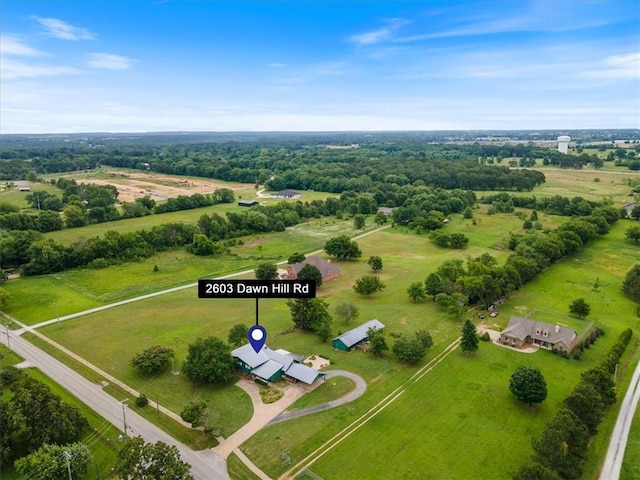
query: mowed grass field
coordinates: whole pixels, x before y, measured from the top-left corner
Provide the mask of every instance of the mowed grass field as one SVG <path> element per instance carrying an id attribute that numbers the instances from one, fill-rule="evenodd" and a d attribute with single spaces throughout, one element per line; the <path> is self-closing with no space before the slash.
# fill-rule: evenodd
<path id="1" fill-rule="evenodd" d="M 592 168 L 585 168 L 581 170 L 567 169 L 560 169 L 555 167 L 538 165 L 533 168 L 545 174 L 546 182 L 536 188 L 534 192 L 524 192 L 519 195 L 526 195 L 547 196 L 558 195 L 570 197 L 579 196 L 592 201 L 599 201 L 607 197 L 611 198 L 616 204 L 622 205 L 633 201 L 632 197 L 628 196 L 630 189 L 626 183 L 627 179 L 639 178 L 640 174 L 627 169 L 603 170 L 596 170 Z M 478 192 L 479 196 L 483 193 Z"/>
<path id="2" fill-rule="evenodd" d="M 138 352 L 153 345 L 166 345 L 176 350 L 175 370 L 179 369 L 191 342 L 200 337 L 215 336 L 225 339 L 231 326 L 240 322 L 250 326 L 255 320 L 255 303 L 251 300 L 227 300 L 197 299 L 197 289 L 194 287 L 42 328 L 41 332 L 153 399 L 179 413 L 189 400 L 201 398 L 209 402 L 213 409 L 219 413 L 225 436 L 246 422 L 250 416 L 250 405 L 243 405 L 243 393 L 234 387 L 210 387 L 194 390 L 191 384 L 180 375 L 174 376 L 167 372 L 154 377 L 139 375 L 129 365 L 129 361 Z M 362 261 L 336 262 L 343 270 L 343 276 L 322 286 L 319 291 L 320 296 L 327 299 L 331 310 L 341 301 L 352 301 L 360 310 L 360 322 L 376 317 L 386 324 L 389 332 L 410 334 L 419 329 L 429 329 L 434 336 L 436 351 L 449 344 L 457 335 L 457 324 L 448 319 L 445 311 L 431 302 L 416 304 L 410 302 L 406 294 L 407 286 L 414 281 L 421 281 L 443 261 L 461 253 L 438 248 L 424 235 L 407 234 L 399 230 L 388 229 L 362 238 L 358 241 L 363 253 Z M 381 382 L 381 393 L 397 380 L 388 372 L 394 372 L 402 378 L 411 371 L 391 360 L 378 360 L 362 355 L 341 355 L 314 335 L 297 332 L 284 334 L 292 325 L 286 300 L 259 300 L 259 322 L 268 329 L 268 344 L 273 348 L 284 348 L 303 355 L 317 354 L 331 358 L 337 368 L 345 368 L 361 374 L 369 381 Z M 305 247 L 325 244 L 326 236 L 342 233 L 340 226 L 351 222 L 330 222 L 302 225 L 292 229 L 290 238 L 263 236 L 244 243 L 245 255 L 280 255 L 284 257 L 293 251 L 305 251 Z M 371 273 L 365 259 L 379 253 L 384 259 L 384 268 L 380 275 L 388 288 L 371 298 L 361 298 L 351 288 L 357 278 Z M 446 228 L 451 230 L 477 228 L 479 232 L 490 229 L 488 224 L 493 223 L 494 239 L 506 230 L 519 228 L 521 220 L 513 215 L 494 215 L 473 226 L 470 220 L 461 221 L 458 216 Z M 470 246 L 465 252 L 475 257 L 487 251 L 503 259 L 508 253 L 483 246 Z M 109 284 L 110 268 L 97 272 L 104 285 Z M 336 320 L 334 327 L 335 335 L 352 327 Z"/>
<path id="3" fill-rule="evenodd" d="M 389 478 L 484 478 L 491 479 L 508 478 L 532 453 L 530 439 L 539 433 L 578 381 L 580 372 L 597 365 L 615 342 L 620 332 L 630 326 L 639 333 L 640 321 L 635 314 L 636 305 L 621 294 L 620 285 L 625 273 L 638 260 L 638 248 L 624 241 L 624 231 L 630 223 L 620 221 L 608 236 L 595 242 L 582 252 L 555 265 L 510 298 L 500 309 L 496 327 L 503 328 L 510 315 L 522 315 L 539 306 L 563 314 L 574 297 L 583 296 L 593 307 L 589 318 L 606 330 L 607 335 L 586 351 L 580 361 L 563 359 L 546 351 L 530 354 L 511 351 L 482 342 L 477 356 L 465 357 L 457 350 L 419 382 L 412 386 L 393 404 L 311 466 L 311 470 L 325 479 L 356 478 L 384 479 Z M 243 449 L 256 464 L 275 477 L 284 472 L 279 455 L 284 448 L 291 448 L 293 463 L 299 461 L 347 424 L 350 416 L 347 410 L 356 406 L 351 406 L 267 427 L 243 445 Z M 539 367 L 548 382 L 549 398 L 541 405 L 531 410 L 516 402 L 508 390 L 509 377 L 518 365 Z M 610 409 L 600 435 L 595 437 L 585 479 L 597 476 L 598 464 L 616 415 L 615 409 Z M 599 291 L 592 291 L 595 278 L 600 278 Z M 638 353 L 629 357 L 632 366 L 638 361 Z M 333 417 L 340 417 L 343 421 L 336 425 Z"/>
<path id="4" fill-rule="evenodd" d="M 261 234 L 243 238 L 244 244 L 232 247 L 230 254 L 202 257 L 195 256 L 182 249 L 163 252 L 143 261 L 122 264 L 100 269 L 75 269 L 44 276 L 24 277 L 6 282 L 2 285 L 12 296 L 5 312 L 21 321 L 30 325 L 129 298 L 194 282 L 201 278 L 210 278 L 254 268 L 261 262 L 275 262 L 285 260 L 293 251 L 308 252 L 321 249 L 326 241 L 333 236 L 345 234 L 351 236 L 375 227 L 370 219 L 365 230 L 356 231 L 351 220 L 320 219 L 304 224 L 298 225 L 281 233 Z"/>

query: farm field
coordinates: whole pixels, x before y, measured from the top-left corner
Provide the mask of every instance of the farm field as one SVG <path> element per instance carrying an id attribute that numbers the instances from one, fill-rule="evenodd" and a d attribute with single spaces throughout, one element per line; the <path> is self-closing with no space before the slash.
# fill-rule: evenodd
<path id="1" fill-rule="evenodd" d="M 575 386 L 580 372 L 597 364 L 615 342 L 620 332 L 629 325 L 638 332 L 640 321 L 635 315 L 635 305 L 620 294 L 619 286 L 624 274 L 637 259 L 637 248 L 623 241 L 623 234 L 629 222 L 619 222 L 608 236 L 595 242 L 582 252 L 557 264 L 514 295 L 501 308 L 496 327 L 504 327 L 510 315 L 523 315 L 540 304 L 562 316 L 573 298 L 583 295 L 593 308 L 590 318 L 608 332 L 579 360 L 566 360 L 544 351 L 528 355 L 483 343 L 477 356 L 468 358 L 456 351 L 428 376 L 411 388 L 397 401 L 309 468 L 324 479 L 358 476 L 362 478 L 388 478 L 395 472 L 401 472 L 404 478 L 421 478 L 419 472 L 432 472 L 435 478 L 470 478 L 479 470 L 494 478 L 509 478 L 518 465 L 531 455 L 530 438 L 540 432 L 546 422 L 560 406 L 563 399 Z M 294 464 L 340 430 L 330 421 L 331 413 L 326 412 L 266 428 L 243 445 L 243 451 L 270 475 L 276 476 L 284 472 L 279 456 L 280 451 L 291 447 Z M 549 386 L 549 398 L 534 410 L 525 409 L 515 401 L 508 390 L 508 379 L 520 363 L 541 368 Z M 496 462 L 495 452 L 503 451 L 508 446 L 510 462 Z M 608 442 L 605 427 L 595 439 L 593 449 Z M 592 275 L 602 282 L 598 292 L 592 292 Z M 395 459 L 391 462 L 378 462 L 381 456 Z M 488 447 L 480 452 L 475 446 L 480 442 Z M 594 458 L 591 473 L 596 471 L 599 463 Z M 325 422 L 329 423 L 320 435 L 319 426 Z M 615 418 L 615 409 L 611 409 L 607 417 Z M 615 252 L 616 260 L 602 251 Z M 632 357 L 632 366 L 640 355 Z M 341 408 L 332 413 L 341 416 Z"/>
<path id="2" fill-rule="evenodd" d="M 587 168 L 581 170 L 567 169 L 562 169 L 546 166 L 537 166 L 532 168 L 543 172 L 546 178 L 546 182 L 536 188 L 534 192 L 520 193 L 524 195 L 548 196 L 557 195 L 572 197 L 580 196 L 588 200 L 597 201 L 607 197 L 611 198 L 616 204 L 623 205 L 634 200 L 629 195 L 629 188 L 625 180 L 640 177 L 638 173 L 623 169 L 610 171 Z M 596 177 L 600 181 L 595 181 Z"/>
<path id="3" fill-rule="evenodd" d="M 624 241 L 624 231 L 630 222 L 621 220 L 607 237 L 594 242 L 579 254 L 566 259 L 511 296 L 491 326 L 504 327 L 512 314 L 523 316 L 533 311 L 534 318 L 550 321 L 562 321 L 578 329 L 593 321 L 609 334 L 584 354 L 582 361 L 568 361 L 544 352 L 527 356 L 532 365 L 541 367 L 550 386 L 550 397 L 536 410 L 523 409 L 504 386 L 523 355 L 482 343 L 479 355 L 465 358 L 457 350 L 424 379 L 408 389 L 399 400 L 310 467 L 324 478 L 344 478 L 344 474 L 374 478 L 391 478 L 384 469 L 396 464 L 395 460 L 375 471 L 366 469 L 379 463 L 380 454 L 397 458 L 405 478 L 419 478 L 416 472 L 433 471 L 438 478 L 458 478 L 496 466 L 496 478 L 506 478 L 531 454 L 530 437 L 538 433 L 576 383 L 580 371 L 597 364 L 629 321 L 638 328 L 634 305 L 618 291 L 622 277 L 638 258 L 637 248 Z M 197 300 L 195 287 L 123 306 L 40 329 L 44 334 L 177 413 L 190 400 L 205 400 L 215 413 L 217 425 L 225 438 L 249 420 L 252 410 L 248 396 L 234 386 L 194 388 L 184 377 L 167 372 L 151 377 L 136 374 L 127 363 L 140 350 L 156 344 L 172 347 L 176 352 L 175 370 L 179 369 L 189 344 L 198 337 L 215 336 L 225 338 L 230 327 L 237 323 L 253 324 L 255 304 L 244 300 Z M 510 232 L 520 232 L 523 219 L 513 214 L 486 215 L 486 205 L 474 210 L 475 223 L 456 214 L 442 231 L 466 233 L 471 243 L 464 251 L 437 248 L 426 236 L 393 227 L 357 240 L 364 254 L 359 262 L 336 262 L 343 270 L 343 276 L 322 286 L 318 293 L 333 307 L 344 300 L 356 304 L 361 314 L 355 324 L 376 317 L 386 324 L 387 342 L 393 344 L 390 335 L 410 334 L 422 328 L 431 332 L 435 341 L 427 362 L 459 336 L 458 324 L 431 301 L 414 305 L 405 295 L 409 283 L 422 280 L 446 259 L 490 253 L 502 263 L 508 254 L 503 245 Z M 143 262 L 92 270 L 73 270 L 52 276 L 25 278 L 3 284 L 14 299 L 7 312 L 22 321 L 31 324 L 130 297 L 254 267 L 262 261 L 276 262 L 296 251 L 307 252 L 321 248 L 328 238 L 339 234 L 356 235 L 351 222 L 323 219 L 287 229 L 285 233 L 260 235 L 242 239 L 244 244 L 232 248 L 230 255 L 204 260 L 181 251 L 166 252 Z M 318 354 L 332 359 L 332 367 L 349 370 L 362 375 L 368 383 L 367 395 L 344 407 L 266 428 L 243 445 L 242 450 L 271 476 L 284 472 L 279 453 L 290 448 L 294 464 L 405 381 L 416 371 L 390 359 L 377 359 L 360 352 L 341 354 L 313 335 L 299 332 L 287 333 L 292 323 L 284 300 L 260 300 L 260 323 L 269 330 L 269 346 L 305 355 Z M 371 298 L 358 297 L 351 288 L 356 279 L 371 272 L 365 262 L 370 255 L 381 255 L 385 266 L 379 274 L 387 289 Z M 583 296 L 593 309 L 587 322 L 565 317 L 570 301 Z M 506 444 L 510 445 L 512 463 L 496 465 L 492 455 Z M 538 214 L 544 228 L 554 228 L 567 218 Z M 490 446 L 485 456 L 472 447 L 481 441 L 475 432 L 483 432 L 482 443 Z M 334 319 L 335 335 L 352 327 Z M 369 459 L 356 458 L 351 453 L 370 449 Z M 595 439 L 595 450 L 605 439 L 603 434 Z M 242 468 L 235 468 L 240 478 L 245 478 Z M 459 464 L 460 472 L 450 468 L 452 463 Z M 415 411 L 435 413 L 416 416 Z M 430 432 L 422 442 L 421 432 Z M 317 391 L 320 396 L 332 393 Z"/>
<path id="4" fill-rule="evenodd" d="M 176 351 L 175 370 L 179 369 L 189 344 L 198 337 L 215 336 L 226 338 L 228 330 L 236 323 L 252 324 L 254 320 L 254 303 L 243 300 L 197 300 L 197 291 L 194 287 L 42 328 L 41 332 L 131 386 L 176 412 L 180 412 L 185 403 L 195 398 L 204 398 L 220 413 L 220 417 L 237 416 L 224 429 L 226 435 L 238 428 L 250 416 L 250 412 L 231 415 L 232 410 L 242 404 L 244 393 L 234 388 L 205 387 L 196 393 L 189 382 L 181 376 L 172 376 L 167 372 L 151 378 L 136 374 L 127 363 L 137 352 L 156 344 L 168 346 Z M 365 262 L 337 262 L 343 269 L 343 276 L 322 286 L 319 295 L 330 300 L 332 307 L 343 300 L 355 303 L 360 311 L 360 321 L 379 317 L 387 326 L 389 332 L 410 333 L 423 328 L 430 330 L 435 337 L 435 350 L 441 349 L 456 337 L 457 325 L 448 319 L 445 311 L 432 303 L 416 304 L 410 302 L 405 293 L 409 283 L 422 280 L 443 261 L 457 253 L 436 247 L 425 235 L 406 234 L 399 230 L 385 230 L 358 240 L 365 259 L 372 254 L 383 252 L 385 266 L 380 276 L 387 284 L 386 290 L 370 299 L 361 298 L 350 289 L 357 278 L 370 272 Z M 313 335 L 301 333 L 281 334 L 292 326 L 285 300 L 260 300 L 260 323 L 269 330 L 269 345 L 302 354 L 317 354 L 334 359 L 337 367 L 355 371 L 369 380 L 378 378 L 384 391 L 387 387 L 388 372 L 395 371 L 407 376 L 410 370 L 390 361 L 372 361 L 366 356 L 341 356 Z M 265 236 L 258 241 L 244 243 L 248 253 L 278 254 L 282 257 L 309 244 L 288 242 L 281 237 Z M 299 240 L 305 231 L 320 247 L 326 240 L 327 231 L 342 223 L 325 225 L 317 224 L 298 225 L 289 233 Z M 497 214 L 490 218 L 494 225 L 494 240 L 500 235 L 496 232 L 518 228 L 522 220 L 512 215 Z M 471 220 L 459 221 L 457 216 L 446 229 L 477 228 L 479 232 L 490 229 L 482 225 L 489 217 L 478 215 L 486 220 L 473 227 Z M 482 246 L 471 246 L 464 252 L 474 256 L 489 252 L 502 259 L 506 252 Z M 100 272 L 102 281 L 108 285 L 109 268 Z M 349 326 L 335 323 L 335 333 L 346 330 Z M 117 277 L 126 275 L 120 271 Z"/>
<path id="5" fill-rule="evenodd" d="M 282 261 L 295 251 L 307 252 L 320 249 L 331 236 L 344 234 L 352 236 L 357 233 L 350 221 L 321 219 L 305 224 L 300 224 L 281 233 L 262 234 L 243 238 L 243 245 L 231 247 L 229 254 L 210 257 L 198 257 L 181 249 L 163 252 L 142 261 L 112 266 L 102 269 L 74 269 L 45 276 L 25 277 L 7 282 L 2 286 L 11 294 L 12 300 L 6 309 L 8 314 L 27 324 L 32 324 L 148 293 L 195 282 L 200 278 L 210 278 L 254 268 L 258 263 Z M 362 233 L 375 227 L 370 220 L 368 226 Z"/>

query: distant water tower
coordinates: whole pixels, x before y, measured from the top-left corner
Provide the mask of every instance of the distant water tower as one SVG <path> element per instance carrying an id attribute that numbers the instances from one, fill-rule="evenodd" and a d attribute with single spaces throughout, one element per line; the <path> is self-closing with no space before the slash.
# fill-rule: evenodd
<path id="1" fill-rule="evenodd" d="M 557 137 L 558 145 L 558 150 L 560 153 L 567 154 L 568 152 L 568 146 L 571 139 L 570 136 L 564 135 Z"/>

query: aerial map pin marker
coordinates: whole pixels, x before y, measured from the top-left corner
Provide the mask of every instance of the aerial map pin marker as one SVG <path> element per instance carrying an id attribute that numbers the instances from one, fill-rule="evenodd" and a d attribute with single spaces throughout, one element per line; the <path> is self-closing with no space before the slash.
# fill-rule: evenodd
<path id="1" fill-rule="evenodd" d="M 267 335 L 266 329 L 259 325 L 254 325 L 249 329 L 248 336 L 249 342 L 257 354 L 265 344 Z"/>

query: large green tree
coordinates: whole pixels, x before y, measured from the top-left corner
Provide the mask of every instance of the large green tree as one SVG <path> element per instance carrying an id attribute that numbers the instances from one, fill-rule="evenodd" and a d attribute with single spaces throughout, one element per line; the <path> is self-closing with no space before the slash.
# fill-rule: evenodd
<path id="1" fill-rule="evenodd" d="M 581 374 L 581 380 L 595 389 L 603 403 L 608 406 L 614 404 L 616 400 L 616 395 L 615 384 L 612 377 L 612 374 L 608 372 L 605 368 L 593 368 L 586 371 Z"/>
<path id="2" fill-rule="evenodd" d="M 580 318 L 584 318 L 588 316 L 590 312 L 591 308 L 589 304 L 582 298 L 577 298 L 570 304 L 569 309 L 570 314 L 576 316 Z"/>
<path id="3" fill-rule="evenodd" d="M 525 403 L 530 406 L 534 403 L 541 403 L 547 398 L 547 386 L 544 378 L 538 369 L 524 366 L 520 366 L 515 370 L 510 379 L 509 389 L 517 399 Z"/>
<path id="4" fill-rule="evenodd" d="M 465 354 L 469 353 L 473 353 L 477 351 L 479 345 L 479 341 L 475 325 L 471 321 L 467 319 L 464 323 L 462 328 L 461 345 L 462 350 Z"/>
<path id="5" fill-rule="evenodd" d="M 582 422 L 587 428 L 592 436 L 597 433 L 597 428 L 601 421 L 605 413 L 605 405 L 597 391 L 590 385 L 584 382 L 580 382 L 569 396 L 565 398 L 564 403 L 567 409 L 571 410 Z"/>
<path id="6" fill-rule="evenodd" d="M 637 302 L 640 302 L 640 264 L 636 265 L 628 271 L 623 282 L 623 292 L 628 296 Z"/>
<path id="7" fill-rule="evenodd" d="M 239 347 L 244 344 L 248 343 L 248 327 L 243 324 L 236 324 L 229 330 L 228 337 L 228 342 L 231 346 L 235 347 Z"/>
<path id="8" fill-rule="evenodd" d="M 561 480 L 561 478 L 552 470 L 543 465 L 534 462 L 524 465 L 513 475 L 512 480 Z"/>
<path id="9" fill-rule="evenodd" d="M 355 292 L 361 295 L 368 297 L 379 291 L 381 291 L 387 286 L 382 282 L 378 276 L 371 276 L 367 275 L 357 279 L 353 288 Z"/>
<path id="10" fill-rule="evenodd" d="M 171 348 L 160 346 L 153 346 L 135 355 L 135 357 L 130 362 L 132 367 L 141 372 L 149 374 L 154 374 L 164 369 L 175 355 L 175 353 Z"/>
<path id="11" fill-rule="evenodd" d="M 120 478 L 126 480 L 194 480 L 190 472 L 190 466 L 181 459 L 178 449 L 174 446 L 170 446 L 160 441 L 154 444 L 147 443 L 140 437 L 134 437 L 127 440 L 118 453 L 118 460 L 116 471 Z"/>
<path id="12" fill-rule="evenodd" d="M 353 260 L 360 257 L 362 253 L 356 241 L 352 241 L 347 235 L 341 235 L 343 236 L 334 237 L 327 241 L 324 247 L 325 252 L 329 255 L 341 260 Z"/>
<path id="13" fill-rule="evenodd" d="M 408 338 L 402 335 L 394 344 L 392 349 L 397 358 L 403 363 L 416 364 L 420 362 L 424 357 L 426 355 L 427 349 L 423 343 L 419 338 Z"/>
<path id="14" fill-rule="evenodd" d="M 410 299 L 415 303 L 420 302 L 427 298 L 427 294 L 423 282 L 414 282 L 410 284 L 407 290 L 407 293 Z"/>
<path id="15" fill-rule="evenodd" d="M 625 238 L 635 244 L 640 244 L 640 225 L 633 225 L 626 230 L 625 234 Z"/>
<path id="16" fill-rule="evenodd" d="M 82 443 L 74 443 L 67 445 L 59 445 L 45 444 L 40 448 L 26 456 L 16 460 L 14 464 L 16 471 L 24 477 L 30 480 L 61 480 L 66 479 L 68 474 L 73 478 L 84 478 L 91 460 L 91 455 L 87 446 Z"/>
<path id="17" fill-rule="evenodd" d="M 287 302 L 290 310 L 292 319 L 296 327 L 316 333 L 325 340 L 330 336 L 332 321 L 327 302 L 319 298 L 313 299 L 292 299 Z"/>
<path id="18" fill-rule="evenodd" d="M 214 337 L 198 338 L 196 342 L 189 345 L 187 357 L 182 367 L 182 372 L 193 382 L 197 384 L 214 383 L 224 383 L 230 381 L 234 375 L 234 363 L 229 346 L 224 342 L 218 338 Z"/>
<path id="19" fill-rule="evenodd" d="M 307 264 L 302 267 L 302 269 L 297 273 L 297 278 L 301 280 L 310 280 L 315 282 L 317 288 L 322 285 L 323 281 L 322 275 L 319 269 L 315 265 Z"/>
<path id="20" fill-rule="evenodd" d="M 342 302 L 335 307 L 334 311 L 336 316 L 343 320 L 347 325 L 353 320 L 357 319 L 359 315 L 359 311 L 356 305 L 352 303 L 348 302 Z"/>
<path id="21" fill-rule="evenodd" d="M 262 280 L 270 280 L 278 278 L 277 265 L 270 263 L 262 263 L 256 267 L 255 271 L 255 275 L 257 279 Z"/>
<path id="22" fill-rule="evenodd" d="M 369 343 L 369 351 L 374 355 L 381 357 L 385 356 L 385 352 L 389 350 L 386 340 L 382 331 L 371 329 L 367 330 L 367 339 Z"/>
<path id="23" fill-rule="evenodd" d="M 535 461 L 558 473 L 561 478 L 571 480 L 580 478 L 582 472 L 589 436 L 588 430 L 574 413 L 566 409 L 559 410 L 551 421 L 547 423 L 540 437 L 533 440 L 534 456 Z"/>

